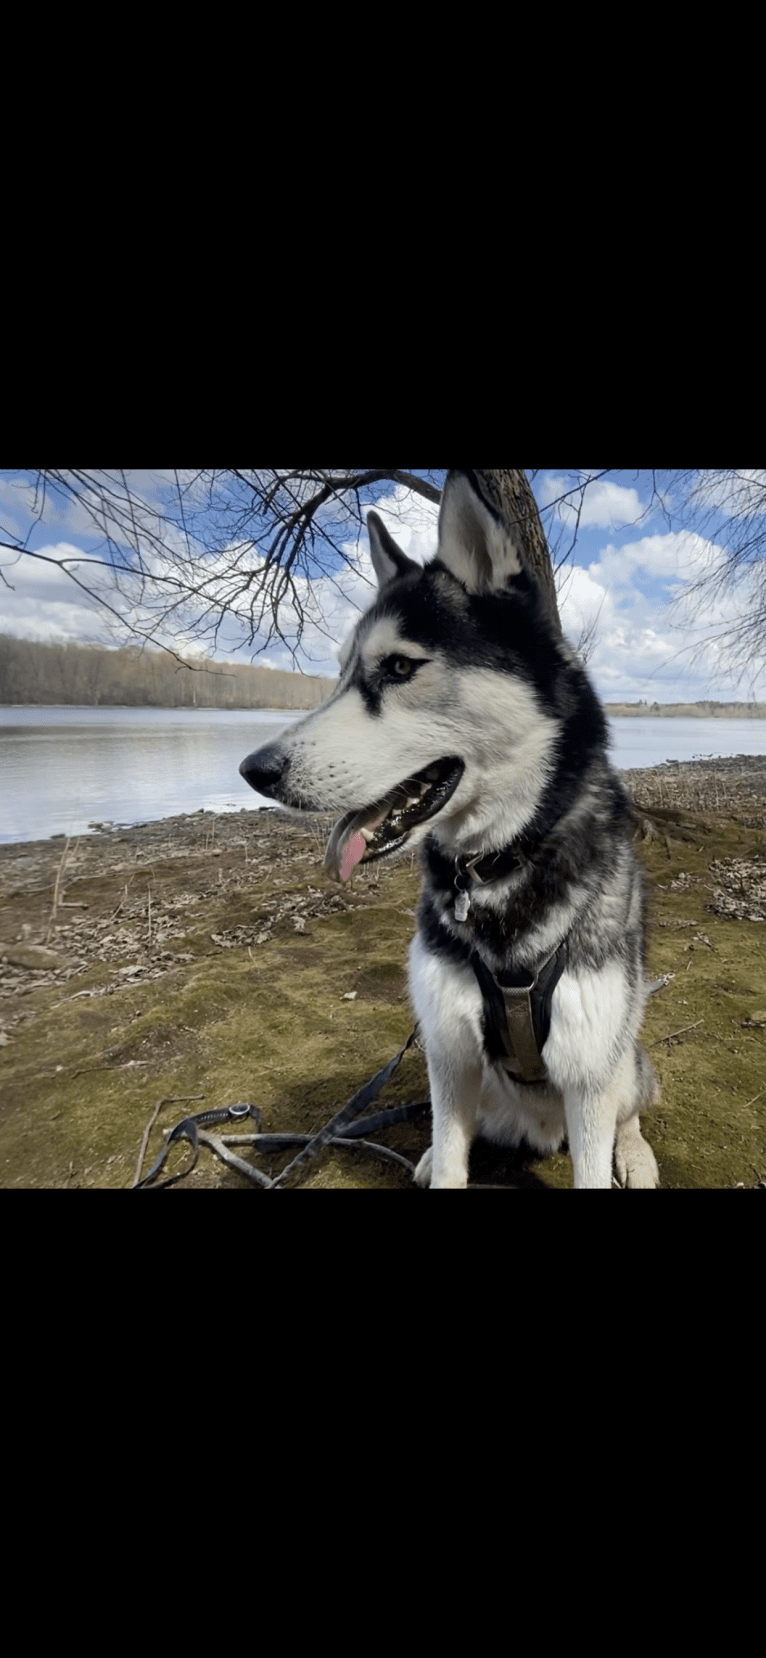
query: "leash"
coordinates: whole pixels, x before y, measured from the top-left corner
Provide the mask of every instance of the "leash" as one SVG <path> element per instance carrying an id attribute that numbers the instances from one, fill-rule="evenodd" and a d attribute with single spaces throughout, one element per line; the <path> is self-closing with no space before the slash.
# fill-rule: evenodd
<path id="1" fill-rule="evenodd" d="M 416 1165 L 390 1148 L 368 1140 L 366 1136 L 399 1122 L 409 1120 L 431 1103 L 427 1100 L 391 1108 L 358 1121 L 359 1114 L 373 1102 L 395 1071 L 416 1037 L 415 1028 L 400 1051 L 367 1082 L 327 1124 L 314 1135 L 283 1134 L 264 1134 L 260 1131 L 262 1118 L 259 1106 L 240 1103 L 222 1109 L 205 1111 L 186 1117 L 172 1129 L 161 1152 L 147 1175 L 135 1183 L 132 1189 L 165 1189 L 188 1177 L 197 1166 L 200 1140 L 222 1160 L 263 1188 L 274 1189 L 283 1186 L 289 1177 L 329 1145 L 356 1147 L 398 1164 L 414 1175 Z M 228 1149 L 229 1144 L 251 1144 L 259 1151 L 277 1151 L 298 1146 L 302 1148 L 273 1180 L 242 1158 L 233 1156 Z M 172 1144 L 184 1140 L 192 1145 L 192 1162 L 181 1172 L 155 1184 Z M 257 1131 L 246 1135 L 227 1136 L 225 1140 L 199 1131 L 212 1124 L 242 1122 L 249 1117 L 257 1122 Z"/>

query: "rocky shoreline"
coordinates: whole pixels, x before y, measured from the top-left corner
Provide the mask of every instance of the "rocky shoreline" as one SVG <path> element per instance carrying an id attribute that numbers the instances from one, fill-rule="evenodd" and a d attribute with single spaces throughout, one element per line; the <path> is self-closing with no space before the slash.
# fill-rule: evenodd
<path id="1" fill-rule="evenodd" d="M 132 825 L 101 825 L 91 834 L 69 840 L 61 834 L 45 840 L 0 844 L 0 905 L 11 896 L 51 894 L 51 927 L 58 932 L 70 918 L 61 913 L 76 901 L 64 892 L 87 864 L 88 876 L 128 875 L 156 861 L 186 860 L 186 876 L 190 886 L 209 889 L 211 870 L 221 858 L 242 855 L 245 866 L 283 868 L 297 856 L 312 860 L 321 879 L 322 854 L 333 820 L 331 816 L 301 822 L 285 811 L 272 807 L 229 813 L 200 811 Z M 766 828 L 766 756 L 743 755 L 721 759 L 668 762 L 656 767 L 624 771 L 620 773 L 634 800 L 638 817 L 653 810 L 682 812 L 738 821 L 747 829 Z M 384 884 L 394 866 L 382 863 L 366 874 L 366 883 Z M 331 894 L 342 900 L 342 888 L 329 888 Z M 4 946 L 0 924 L 0 956 L 10 940 Z M 53 902 L 60 871 L 58 903 Z"/>
<path id="2" fill-rule="evenodd" d="M 739 755 L 729 757 L 682 761 L 669 761 L 655 767 L 622 771 L 622 776 L 634 797 L 647 806 L 674 807 L 700 813 L 712 813 L 735 817 L 748 827 L 766 826 L 766 755 Z"/>

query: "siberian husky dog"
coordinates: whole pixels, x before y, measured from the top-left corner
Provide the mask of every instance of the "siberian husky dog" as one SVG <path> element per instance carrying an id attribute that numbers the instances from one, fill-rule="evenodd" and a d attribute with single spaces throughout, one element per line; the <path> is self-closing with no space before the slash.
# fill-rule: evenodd
<path id="1" fill-rule="evenodd" d="M 402 553 L 374 511 L 366 519 L 379 595 L 343 647 L 339 685 L 324 705 L 242 762 L 240 772 L 260 794 L 303 812 L 342 812 L 328 844 L 325 868 L 344 881 L 356 867 L 419 845 L 423 871 L 418 928 L 410 953 L 410 991 L 427 1060 L 433 1117 L 433 1144 L 415 1170 L 419 1185 L 466 1187 L 470 1144 L 477 1135 L 511 1148 L 525 1140 L 538 1154 L 558 1149 L 567 1138 L 577 1188 L 610 1188 L 615 1171 L 621 1186 L 650 1188 L 659 1184 L 656 1159 L 641 1134 L 638 1113 L 659 1097 L 655 1075 L 637 1040 L 646 1000 L 642 880 L 632 847 L 629 802 L 608 760 L 606 719 L 582 666 L 550 621 L 535 578 L 526 567 L 512 527 L 488 498 L 479 474 L 450 472 L 440 506 L 437 556 L 423 568 Z"/>

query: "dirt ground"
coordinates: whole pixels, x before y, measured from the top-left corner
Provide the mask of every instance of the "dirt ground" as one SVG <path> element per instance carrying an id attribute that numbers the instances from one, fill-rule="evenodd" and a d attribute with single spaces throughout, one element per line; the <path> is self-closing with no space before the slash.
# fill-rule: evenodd
<path id="1" fill-rule="evenodd" d="M 325 879 L 321 863 L 329 824 L 295 825 L 274 811 L 245 811 L 232 815 L 197 814 L 129 828 L 106 827 L 77 841 L 53 840 L 0 847 L 0 1185 L 10 1188 L 128 1188 L 133 1185 L 144 1131 L 159 1106 L 142 1165 L 145 1173 L 163 1144 L 163 1134 L 186 1113 L 243 1102 L 259 1105 L 264 1132 L 314 1133 L 401 1047 L 412 1027 L 405 976 L 407 946 L 413 928 L 419 876 L 414 860 L 361 872 L 343 889 Z M 662 1101 L 643 1121 L 666 1188 L 756 1188 L 766 1185 L 766 758 L 692 762 L 625 774 L 636 801 L 636 844 L 649 876 L 649 969 L 668 981 L 650 1000 L 643 1037 L 662 1084 Z M 543 1190 L 573 1185 L 569 1157 L 506 1153 L 478 1142 L 471 1156 L 471 1183 Z M 294 1176 L 296 1187 L 414 1188 L 407 1170 L 354 1148 L 330 1148 Z M 423 1055 L 413 1046 L 375 1108 L 428 1098 Z M 254 1188 L 203 1147 L 195 1173 L 171 1190 Z M 430 1140 L 428 1111 L 377 1136 L 415 1163 Z M 267 1174 L 277 1174 L 291 1154 L 237 1149 Z M 171 1148 L 165 1172 L 177 1173 L 191 1160 L 188 1145 Z"/>

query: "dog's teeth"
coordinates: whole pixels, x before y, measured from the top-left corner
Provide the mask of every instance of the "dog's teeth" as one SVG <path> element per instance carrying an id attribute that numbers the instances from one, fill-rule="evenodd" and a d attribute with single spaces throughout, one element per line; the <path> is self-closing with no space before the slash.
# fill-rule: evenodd
<path id="1" fill-rule="evenodd" d="M 370 829 L 362 827 L 360 832 L 367 843 L 371 843 L 374 839 L 374 831 Z"/>

